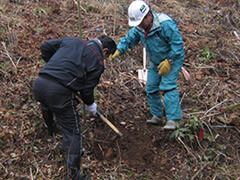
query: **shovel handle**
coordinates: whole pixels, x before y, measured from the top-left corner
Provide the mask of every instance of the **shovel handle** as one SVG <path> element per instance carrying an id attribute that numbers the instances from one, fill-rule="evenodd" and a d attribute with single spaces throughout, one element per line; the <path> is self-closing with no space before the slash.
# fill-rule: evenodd
<path id="1" fill-rule="evenodd" d="M 146 69 L 146 47 L 143 47 L 143 68 Z"/>
<path id="2" fill-rule="evenodd" d="M 120 136 L 122 136 L 122 134 L 112 123 L 99 112 L 98 113 L 98 110 L 96 114 L 106 123 Z"/>

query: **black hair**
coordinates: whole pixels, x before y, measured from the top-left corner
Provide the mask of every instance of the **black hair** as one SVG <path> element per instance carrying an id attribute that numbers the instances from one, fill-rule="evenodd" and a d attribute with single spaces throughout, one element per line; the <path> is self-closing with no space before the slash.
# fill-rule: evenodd
<path id="1" fill-rule="evenodd" d="M 116 45 L 115 41 L 111 38 L 105 35 L 100 35 L 102 36 L 97 37 L 101 42 L 104 50 L 104 48 L 108 48 L 107 55 L 113 54 L 116 50 Z"/>

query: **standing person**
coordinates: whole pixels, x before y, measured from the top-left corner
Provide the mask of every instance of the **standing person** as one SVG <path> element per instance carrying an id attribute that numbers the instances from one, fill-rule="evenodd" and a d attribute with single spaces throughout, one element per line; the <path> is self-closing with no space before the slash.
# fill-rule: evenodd
<path id="1" fill-rule="evenodd" d="M 157 13 L 151 9 L 151 8 L 144 0 L 135 0 L 130 5 L 128 9 L 128 15 L 129 17 L 128 22 L 129 26 L 133 26 L 125 37 L 121 38 L 121 39 L 114 54 L 109 58 L 111 60 L 124 53 L 130 48 L 136 46 L 140 41 L 146 49 L 147 53 L 150 58 L 150 65 L 148 69 L 148 75 L 146 87 L 146 91 L 151 113 L 153 115 L 152 119 L 145 121 L 149 124 L 159 125 L 163 124 L 163 106 L 161 102 L 161 96 L 159 90 L 164 91 L 164 99 L 165 111 L 167 122 L 163 129 L 176 129 L 176 121 L 182 118 L 179 94 L 177 90 L 177 82 L 180 70 L 183 65 L 185 52 L 183 46 L 183 40 L 175 21 L 168 15 L 161 13 Z"/>
<path id="2" fill-rule="evenodd" d="M 53 114 L 54 114 L 62 129 L 63 150 L 67 153 L 67 169 L 68 175 L 67 179 L 79 180 L 84 179 L 80 174 L 80 164 L 82 152 L 82 135 L 80 129 L 80 118 L 77 112 L 77 105 L 79 102 L 75 96 L 75 93 L 80 93 L 82 99 L 86 106 L 86 110 L 94 114 L 97 112 L 97 105 L 94 101 L 94 89 L 97 85 L 104 70 L 104 59 L 116 51 L 116 44 L 110 37 L 103 35 L 89 41 L 88 41 L 73 37 L 67 37 L 60 39 L 52 39 L 45 42 L 40 47 L 43 59 L 47 62 L 44 68 L 40 71 L 39 76 L 35 81 L 33 85 L 33 90 L 35 98 L 41 104 L 41 108 L 44 120 L 49 133 L 50 134 L 54 133 L 55 122 L 53 120 Z"/>

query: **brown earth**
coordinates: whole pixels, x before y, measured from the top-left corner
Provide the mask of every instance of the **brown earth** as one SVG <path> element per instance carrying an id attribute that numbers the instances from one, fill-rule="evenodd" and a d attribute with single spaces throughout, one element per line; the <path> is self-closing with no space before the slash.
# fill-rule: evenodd
<path id="1" fill-rule="evenodd" d="M 119 137 L 107 124 L 97 117 L 91 117 L 87 114 L 86 119 L 82 118 L 82 124 L 84 155 L 82 162 L 82 171 L 88 178 L 95 179 L 210 179 L 239 179 L 240 149 L 240 81 L 239 66 L 240 48 L 239 30 L 240 26 L 239 1 L 235 0 L 186 1 L 180 0 L 169 0 L 167 1 L 149 1 L 153 9 L 158 12 L 163 12 L 168 14 L 178 21 L 178 25 L 185 42 L 186 57 L 184 66 L 190 73 L 192 78 L 191 82 L 185 80 L 182 73 L 179 77 L 179 87 L 182 109 L 184 117 L 177 132 L 165 131 L 159 126 L 149 126 L 145 124 L 146 119 L 151 118 L 143 84 L 138 82 L 136 70 L 142 68 L 142 45 L 136 47 L 112 63 L 105 61 L 106 69 L 96 91 L 96 100 L 100 112 L 106 117 L 122 132 L 123 136 Z M 40 55 L 39 47 L 42 42 L 48 39 L 69 36 L 79 36 L 77 6 L 73 0 L 58 1 L 54 0 L 31 1 L 27 0 L 0 0 L 0 38 L 1 42 L 0 57 L 1 98 L 0 105 L 1 124 L 0 139 L 0 179 L 63 179 L 66 175 L 64 155 L 61 151 L 61 130 L 55 137 L 49 137 L 43 127 L 43 123 L 38 104 L 34 101 L 31 88 L 32 84 L 43 65 Z M 98 1 L 81 1 L 82 35 L 85 39 L 90 39 L 105 33 L 113 38 L 118 42 L 126 34 L 129 29 L 127 25 L 127 7 L 131 1 L 127 0 L 121 1 L 100 0 Z M 204 129 L 204 138 L 200 141 L 199 136 L 200 129 Z M 80 103 L 79 112 L 83 118 L 82 106 Z"/>

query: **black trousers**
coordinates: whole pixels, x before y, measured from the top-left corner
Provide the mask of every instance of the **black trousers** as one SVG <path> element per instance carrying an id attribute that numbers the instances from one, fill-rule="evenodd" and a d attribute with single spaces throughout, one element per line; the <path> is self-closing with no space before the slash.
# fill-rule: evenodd
<path id="1" fill-rule="evenodd" d="M 44 118 L 47 125 L 52 123 L 48 123 L 53 121 L 53 114 L 54 114 L 62 129 L 62 134 L 63 148 L 67 155 L 67 169 L 70 179 L 78 179 L 77 176 L 81 177 L 79 171 L 82 152 L 82 135 L 80 129 L 80 119 L 76 107 L 79 102 L 74 95 L 72 91 L 62 85 L 54 79 L 45 75 L 40 76 L 36 80 L 33 85 L 33 91 L 35 99 L 41 103 L 41 109 L 43 114 L 43 118 Z"/>

